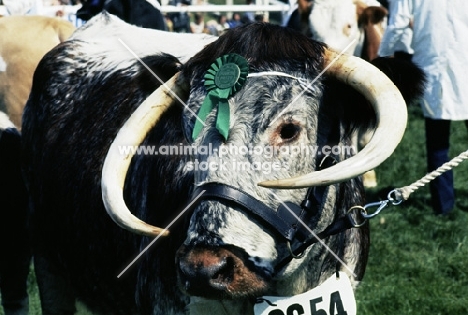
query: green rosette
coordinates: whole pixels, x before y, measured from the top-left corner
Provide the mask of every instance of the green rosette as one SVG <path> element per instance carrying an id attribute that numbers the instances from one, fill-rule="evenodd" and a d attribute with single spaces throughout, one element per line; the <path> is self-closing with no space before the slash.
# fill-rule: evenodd
<path id="1" fill-rule="evenodd" d="M 205 121 L 207 116 L 217 105 L 218 109 L 216 121 L 216 127 L 226 141 L 228 137 L 230 120 L 230 115 L 228 99 L 241 89 L 247 78 L 249 68 L 247 60 L 241 56 L 236 54 L 228 54 L 217 58 L 204 75 L 205 82 L 204 84 L 208 92 L 199 111 L 192 134 L 193 141 L 195 141 L 203 127 L 201 121 Z"/>

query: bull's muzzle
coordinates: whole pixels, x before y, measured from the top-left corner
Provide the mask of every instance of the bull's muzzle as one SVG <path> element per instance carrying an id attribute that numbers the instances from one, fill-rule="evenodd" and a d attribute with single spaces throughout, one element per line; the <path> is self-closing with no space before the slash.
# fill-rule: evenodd
<path id="1" fill-rule="evenodd" d="M 241 251 L 234 248 L 197 246 L 192 247 L 182 246 L 177 253 L 176 264 L 178 268 L 179 285 L 183 291 L 190 295 L 213 299 L 238 298 L 258 295 L 265 291 L 267 287 L 267 279 L 262 275 L 250 264 Z"/>

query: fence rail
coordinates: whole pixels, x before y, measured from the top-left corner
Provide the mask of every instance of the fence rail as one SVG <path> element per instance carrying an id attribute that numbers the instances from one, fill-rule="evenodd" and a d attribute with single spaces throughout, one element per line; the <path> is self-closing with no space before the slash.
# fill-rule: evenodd
<path id="1" fill-rule="evenodd" d="M 290 10 L 290 4 L 277 4 L 263 5 L 203 5 L 181 6 L 177 6 L 165 5 L 161 6 L 161 10 L 163 13 L 182 12 L 212 12 L 210 13 L 225 12 L 280 12 L 284 14 Z M 80 5 L 72 6 L 63 5 L 59 6 L 45 6 L 37 9 L 37 14 L 41 15 L 54 16 L 57 11 L 61 11 L 66 15 L 75 15 L 77 10 L 80 8 Z M 8 12 L 2 4 L 0 7 L 0 15 L 8 15 Z"/>

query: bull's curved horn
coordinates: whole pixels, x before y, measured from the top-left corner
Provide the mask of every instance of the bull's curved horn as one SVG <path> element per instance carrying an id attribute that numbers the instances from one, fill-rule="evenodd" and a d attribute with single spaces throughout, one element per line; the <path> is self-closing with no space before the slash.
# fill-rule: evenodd
<path id="1" fill-rule="evenodd" d="M 159 120 L 161 116 L 175 101 L 176 96 L 186 94 L 186 87 L 176 84 L 178 73 L 172 77 L 172 78 L 162 85 L 145 100 L 136 110 L 125 123 L 118 133 L 110 148 L 103 165 L 101 185 L 102 195 L 103 201 L 107 212 L 115 223 L 121 227 L 135 233 L 149 236 L 168 235 L 168 231 L 162 229 L 148 224 L 135 217 L 126 206 L 123 196 L 123 189 L 126 176 L 128 170 L 134 153 L 130 150 L 124 154 L 119 152 L 119 148 L 126 147 L 134 147 L 140 145 L 143 141 L 150 129 L 154 127 Z"/>
<path id="2" fill-rule="evenodd" d="M 339 56 L 336 52 L 326 49 L 325 54 L 325 66 L 329 66 L 326 73 L 351 86 L 366 97 L 375 110 L 377 118 L 377 128 L 371 140 L 362 151 L 352 157 L 324 170 L 286 179 L 266 181 L 257 184 L 264 187 L 291 189 L 334 184 L 353 178 L 375 168 L 391 155 L 403 136 L 407 121 L 407 111 L 405 102 L 399 91 L 390 79 L 374 66 L 357 57 L 343 55 Z"/>

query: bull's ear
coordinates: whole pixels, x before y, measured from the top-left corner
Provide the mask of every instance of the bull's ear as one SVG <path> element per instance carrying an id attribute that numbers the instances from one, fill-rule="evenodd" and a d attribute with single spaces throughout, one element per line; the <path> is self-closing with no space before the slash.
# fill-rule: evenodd
<path id="1" fill-rule="evenodd" d="M 326 76 L 323 82 L 324 90 L 323 89 L 322 103 L 323 107 L 320 109 L 323 110 L 325 115 L 330 115 L 334 120 L 340 121 L 346 135 L 348 136 L 357 129 L 370 129 L 375 128 L 376 120 L 376 115 L 374 110 L 365 97 L 350 86 L 343 83 L 332 77 Z"/>
<path id="2" fill-rule="evenodd" d="M 372 107 L 366 99 L 354 89 L 329 76 L 325 76 L 324 84 L 323 102 L 325 110 L 329 111 L 329 115 L 334 115 L 337 120 L 341 121 L 348 135 L 356 129 L 371 129 L 375 127 L 375 112 Z M 400 91 L 408 106 L 423 95 L 425 79 L 425 73 L 411 61 L 400 59 L 379 57 L 370 62 L 390 78 Z"/>
<path id="3" fill-rule="evenodd" d="M 423 95 L 426 79 L 424 71 L 412 62 L 411 61 L 398 58 L 379 57 L 371 61 L 371 63 L 387 75 L 394 83 L 400 91 L 408 106 Z"/>

